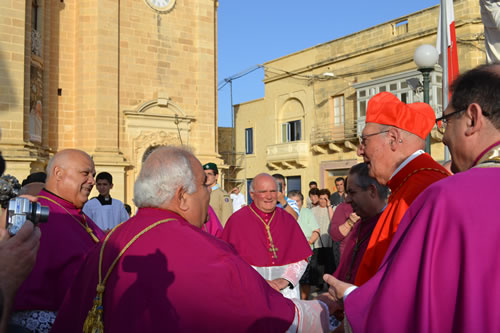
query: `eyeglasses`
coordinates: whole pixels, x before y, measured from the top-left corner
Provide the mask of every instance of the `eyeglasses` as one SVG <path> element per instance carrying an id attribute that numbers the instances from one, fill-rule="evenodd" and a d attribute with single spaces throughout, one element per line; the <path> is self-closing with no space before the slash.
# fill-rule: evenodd
<path id="1" fill-rule="evenodd" d="M 451 116 L 456 115 L 467 110 L 468 109 L 464 109 L 462 110 L 454 111 L 454 112 L 444 115 L 436 119 L 436 123 L 438 130 L 441 134 L 444 134 L 445 131 L 448 123 Z M 441 125 L 438 123 L 441 122 Z"/>
<path id="2" fill-rule="evenodd" d="M 359 143 L 364 146 L 366 143 L 366 139 L 369 137 L 384 133 L 389 132 L 389 130 L 385 130 L 383 131 L 374 133 L 363 135 L 359 137 Z"/>

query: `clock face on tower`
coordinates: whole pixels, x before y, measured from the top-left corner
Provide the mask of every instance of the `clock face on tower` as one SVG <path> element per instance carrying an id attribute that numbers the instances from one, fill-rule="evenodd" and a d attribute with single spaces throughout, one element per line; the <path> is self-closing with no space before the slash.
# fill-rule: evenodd
<path id="1" fill-rule="evenodd" d="M 153 9 L 159 12 L 167 12 L 172 9 L 175 3 L 175 0 L 145 0 L 146 3 Z"/>

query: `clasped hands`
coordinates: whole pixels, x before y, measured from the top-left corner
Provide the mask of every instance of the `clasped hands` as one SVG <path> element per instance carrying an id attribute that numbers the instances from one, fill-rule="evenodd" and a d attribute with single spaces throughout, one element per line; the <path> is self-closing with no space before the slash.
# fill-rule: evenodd
<path id="1" fill-rule="evenodd" d="M 279 292 L 284 289 L 289 285 L 289 281 L 283 278 L 276 278 L 278 279 L 270 280 L 266 280 L 270 286 L 274 289 Z"/>

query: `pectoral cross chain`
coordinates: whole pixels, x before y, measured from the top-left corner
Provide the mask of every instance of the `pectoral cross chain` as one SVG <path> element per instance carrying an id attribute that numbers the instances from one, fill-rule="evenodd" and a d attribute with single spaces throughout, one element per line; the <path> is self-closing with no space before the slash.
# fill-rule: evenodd
<path id="1" fill-rule="evenodd" d="M 277 253 L 279 249 L 278 248 L 274 246 L 274 244 L 270 230 L 270 225 L 276 211 L 274 211 L 268 223 L 267 223 L 250 207 L 252 211 L 256 216 L 263 224 L 266 230 L 268 241 L 269 239 L 269 243 L 270 249 L 269 247 L 268 251 L 273 253 L 273 258 L 276 259 L 278 258 Z"/>

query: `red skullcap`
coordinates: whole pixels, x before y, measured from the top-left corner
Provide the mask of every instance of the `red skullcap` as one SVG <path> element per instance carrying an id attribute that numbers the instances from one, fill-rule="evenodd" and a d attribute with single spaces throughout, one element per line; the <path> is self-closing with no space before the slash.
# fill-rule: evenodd
<path id="1" fill-rule="evenodd" d="M 435 114 L 432 108 L 426 103 L 417 102 L 419 103 L 406 104 L 402 102 L 394 95 L 388 92 L 382 92 L 372 97 L 369 101 L 366 116 L 366 123 L 374 123 L 393 126 L 405 130 L 418 136 L 423 139 L 430 133 L 435 123 Z"/>

